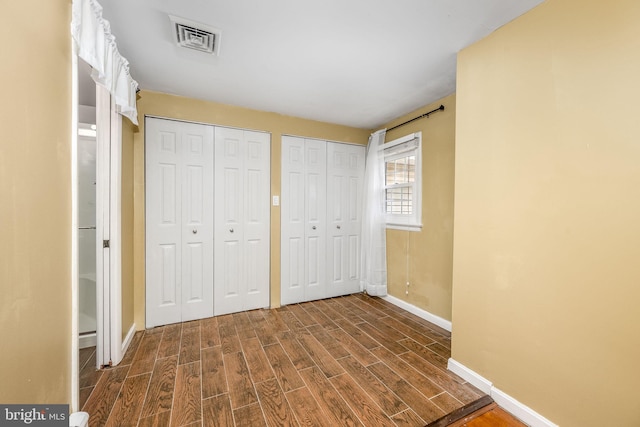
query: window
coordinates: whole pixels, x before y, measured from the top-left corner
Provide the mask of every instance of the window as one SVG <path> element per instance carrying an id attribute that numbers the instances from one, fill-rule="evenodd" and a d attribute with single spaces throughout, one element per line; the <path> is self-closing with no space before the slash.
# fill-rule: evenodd
<path id="1" fill-rule="evenodd" d="M 382 148 L 384 154 L 385 170 L 385 202 L 387 227 L 412 230 L 418 230 L 422 227 L 421 218 L 421 132 L 417 132 L 384 144 Z"/>

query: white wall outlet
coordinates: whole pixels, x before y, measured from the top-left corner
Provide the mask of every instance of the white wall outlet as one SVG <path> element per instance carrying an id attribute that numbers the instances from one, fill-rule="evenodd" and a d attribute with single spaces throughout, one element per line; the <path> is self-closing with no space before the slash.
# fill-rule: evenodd
<path id="1" fill-rule="evenodd" d="M 273 206 L 279 206 L 280 204 L 279 196 L 275 195 L 272 198 L 273 201 L 272 202 Z"/>

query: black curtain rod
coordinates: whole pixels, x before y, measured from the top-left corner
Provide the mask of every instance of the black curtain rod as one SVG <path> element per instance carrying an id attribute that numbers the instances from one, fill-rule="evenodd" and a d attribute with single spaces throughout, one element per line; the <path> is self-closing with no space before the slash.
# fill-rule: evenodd
<path id="1" fill-rule="evenodd" d="M 420 119 L 424 117 L 428 117 L 431 114 L 438 111 L 442 111 L 446 108 L 442 105 L 441 104 L 438 108 L 414 118 L 397 125 L 387 129 L 387 133 L 388 132 L 397 128 L 403 126 L 416 120 Z"/>

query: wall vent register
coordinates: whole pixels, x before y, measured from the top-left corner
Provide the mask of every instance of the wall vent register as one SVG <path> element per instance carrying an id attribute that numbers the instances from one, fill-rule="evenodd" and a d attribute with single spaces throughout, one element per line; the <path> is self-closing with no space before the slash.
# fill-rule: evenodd
<path id="1" fill-rule="evenodd" d="M 169 15 L 171 21 L 174 29 L 174 35 L 176 42 L 179 46 L 215 55 L 219 54 L 221 31 L 208 26 L 181 18 Z"/>

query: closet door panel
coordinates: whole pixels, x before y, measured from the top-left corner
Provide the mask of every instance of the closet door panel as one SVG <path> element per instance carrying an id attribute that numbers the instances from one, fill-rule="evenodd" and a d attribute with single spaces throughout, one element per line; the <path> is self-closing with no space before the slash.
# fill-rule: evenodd
<path id="1" fill-rule="evenodd" d="M 155 274 L 147 277 L 147 280 L 151 280 L 155 285 L 154 287 L 160 292 L 159 295 L 153 295 L 154 301 L 159 309 L 165 309 L 176 308 L 180 309 L 180 299 L 178 298 L 179 280 L 179 273 L 180 255 L 175 244 L 171 243 L 157 245 L 158 252 L 152 254 L 154 259 L 158 256 L 161 268 L 157 270 Z M 166 320 L 172 323 L 180 321 L 180 311 L 174 313 L 175 317 L 167 317 Z"/>
<path id="2" fill-rule="evenodd" d="M 246 296 L 246 310 L 257 308 L 262 308 L 268 306 L 268 295 L 264 292 L 265 284 L 269 279 L 268 270 L 265 273 L 265 266 L 268 268 L 268 264 L 265 259 L 264 254 L 264 241 L 258 239 L 245 241 L 244 256 L 246 263 L 246 277 L 247 281 Z M 267 298 L 265 302 L 264 295 Z"/>
<path id="3" fill-rule="evenodd" d="M 306 270 L 303 301 L 321 299 L 326 297 L 326 246 L 327 242 L 326 227 L 326 207 L 327 179 L 326 174 L 327 142 L 318 140 L 305 139 L 305 189 L 302 197 L 306 200 L 305 209 L 305 257 L 304 261 Z"/>
<path id="4" fill-rule="evenodd" d="M 332 243 L 330 251 L 330 256 L 332 257 L 328 265 L 331 266 L 332 276 L 330 279 L 332 283 L 339 283 L 343 282 L 344 278 L 343 255 L 342 253 L 345 246 L 343 236 L 338 235 L 336 236 L 332 236 Z"/>
<path id="5" fill-rule="evenodd" d="M 345 241 L 348 245 L 345 251 L 346 258 L 345 263 L 346 270 L 345 274 L 348 279 L 348 283 L 341 294 L 358 292 L 360 289 L 360 247 L 364 176 L 366 148 L 363 146 L 349 145 L 347 151 L 347 171 L 348 182 L 346 186 L 349 192 L 345 196 L 345 206 L 348 207 L 346 214 L 346 236 Z"/>
<path id="6" fill-rule="evenodd" d="M 269 306 L 269 284 L 270 178 L 270 136 L 263 133 L 216 127 L 215 132 L 215 159 L 216 169 L 215 190 L 216 210 L 215 243 L 215 302 L 214 311 L 216 315 L 231 313 Z"/>
<path id="7" fill-rule="evenodd" d="M 270 277 L 270 179 L 270 135 L 265 133 L 244 131 L 245 146 L 244 169 L 245 178 L 244 185 L 244 250 L 246 290 L 243 309 L 247 310 L 268 307 L 270 299 L 269 291 Z"/>
<path id="8" fill-rule="evenodd" d="M 213 272 L 212 267 L 213 249 L 213 132 L 210 126 L 199 125 L 167 120 L 146 118 L 146 151 L 146 326 L 150 327 L 211 316 L 213 312 Z"/>
<path id="9" fill-rule="evenodd" d="M 216 315 L 225 314 L 238 311 L 241 311 L 240 297 L 244 290 L 241 282 L 242 278 L 242 272 L 241 268 L 242 258 L 242 249 L 239 241 L 228 239 L 220 245 L 219 255 L 222 261 L 216 264 L 216 272 L 218 273 L 215 287 L 216 295 Z"/>
<path id="10" fill-rule="evenodd" d="M 180 189 L 181 183 L 179 148 L 180 134 L 178 130 L 152 120 L 147 119 L 146 134 L 146 226 L 147 230 L 146 243 L 146 326 L 151 327 L 163 324 L 181 322 L 181 241 L 180 237 L 181 197 Z"/>
<path id="11" fill-rule="evenodd" d="M 306 222 L 305 217 L 305 165 L 304 161 L 305 147 L 304 139 L 295 137 L 282 136 L 282 187 L 281 210 L 281 304 L 288 304 L 300 302 L 304 300 L 306 268 L 305 248 L 306 244 L 305 235 Z"/>
<path id="12" fill-rule="evenodd" d="M 214 286 L 215 298 L 214 313 L 218 315 L 242 311 L 242 296 L 245 292 L 244 285 L 244 269 L 242 265 L 243 258 L 242 253 L 243 229 L 241 224 L 243 215 L 241 191 L 244 185 L 242 166 L 243 130 L 215 127 L 215 259 Z"/>
<path id="13" fill-rule="evenodd" d="M 182 305 L 182 322 L 213 316 L 213 173 L 213 128 L 209 126 L 186 123 L 179 123 L 183 127 L 182 162 L 183 175 L 182 198 Z"/>
<path id="14" fill-rule="evenodd" d="M 354 293 L 360 290 L 359 268 L 360 264 L 360 227 L 361 223 L 362 183 L 364 172 L 365 146 L 335 143 L 318 140 L 293 137 L 283 137 L 282 190 L 282 304 L 286 304 Z M 304 219 L 302 228 L 300 219 L 302 206 L 304 207 Z M 304 189 L 300 191 L 299 183 L 304 177 Z M 301 274 L 305 274 L 302 281 L 295 279 Z M 301 239 L 305 243 L 301 251 L 300 244 Z"/>
<path id="15" fill-rule="evenodd" d="M 359 233 L 356 235 L 350 235 L 348 238 L 348 244 L 347 251 L 348 249 L 347 260 L 347 270 L 346 272 L 348 281 L 357 281 L 359 289 L 360 267 L 360 235 Z M 353 291 L 356 292 L 360 289 Z"/>
<path id="16" fill-rule="evenodd" d="M 328 143 L 327 152 L 328 159 L 327 170 L 328 189 L 327 202 L 327 233 L 333 244 L 328 247 L 327 256 L 328 268 L 332 275 L 327 282 L 327 292 L 328 296 L 340 295 L 341 291 L 345 286 L 345 253 L 347 249 L 345 239 L 347 235 L 343 229 L 346 225 L 347 219 L 345 214 L 348 210 L 347 200 L 348 190 L 345 186 L 348 177 L 346 171 L 347 146 L 343 144 Z"/>
<path id="17" fill-rule="evenodd" d="M 365 147 L 353 145 L 329 142 L 327 148 L 328 152 L 327 179 L 329 184 L 327 206 L 328 217 L 327 230 L 329 237 L 334 243 L 328 247 L 327 257 L 329 270 L 333 272 L 333 276 L 327 281 L 327 296 L 331 297 L 358 292 L 360 288 L 359 277 L 360 255 L 360 239 L 362 192 Z"/>

